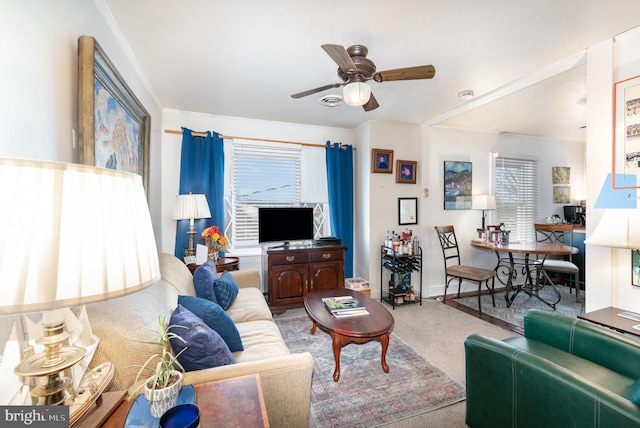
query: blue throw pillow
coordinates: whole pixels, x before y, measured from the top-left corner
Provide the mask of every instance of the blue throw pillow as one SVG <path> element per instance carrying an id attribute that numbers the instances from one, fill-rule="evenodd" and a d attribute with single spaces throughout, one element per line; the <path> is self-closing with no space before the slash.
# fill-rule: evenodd
<path id="1" fill-rule="evenodd" d="M 231 306 L 238 294 L 238 286 L 234 278 L 228 271 L 224 271 L 220 277 L 215 279 L 213 285 L 214 291 L 218 304 L 226 311 Z"/>
<path id="2" fill-rule="evenodd" d="M 223 339 L 231 352 L 241 351 L 244 350 L 241 338 L 237 329 L 233 321 L 219 305 L 208 300 L 201 298 L 190 296 L 180 295 L 178 298 L 178 304 L 189 310 L 201 319 L 209 327 L 217 332 Z"/>
<path id="3" fill-rule="evenodd" d="M 215 279 L 217 278 L 217 272 L 215 264 L 213 260 L 207 260 L 205 263 L 198 267 L 194 273 L 193 278 L 194 285 L 197 296 L 217 303 L 216 295 L 213 288 Z"/>
<path id="4" fill-rule="evenodd" d="M 179 304 L 171 316 L 170 324 L 183 326 L 188 328 L 175 328 L 171 330 L 186 340 L 186 343 L 176 339 L 171 339 L 172 350 L 176 354 L 187 348 L 183 353 L 178 356 L 178 360 L 182 365 L 186 371 L 191 371 L 232 364 L 236 362 L 227 345 L 220 335 L 210 328 L 198 317 L 190 311 Z"/>

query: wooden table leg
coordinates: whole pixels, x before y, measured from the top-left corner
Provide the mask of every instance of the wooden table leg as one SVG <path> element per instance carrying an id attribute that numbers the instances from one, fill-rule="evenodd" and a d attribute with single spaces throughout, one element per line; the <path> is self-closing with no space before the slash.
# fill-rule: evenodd
<path id="1" fill-rule="evenodd" d="M 315 320 L 312 320 L 312 327 L 310 331 L 310 334 L 313 335 L 314 335 L 314 334 L 316 330 L 316 324 Z"/>
<path id="2" fill-rule="evenodd" d="M 387 373 L 389 372 L 389 367 L 386 361 L 386 355 L 389 343 L 389 333 L 386 333 L 382 335 L 380 339 L 382 351 L 381 357 L 381 361 L 382 367 L 384 372 Z"/>
<path id="3" fill-rule="evenodd" d="M 341 348 L 343 345 L 343 336 L 339 334 L 333 333 L 333 351 L 335 362 L 335 369 L 333 374 L 333 378 L 334 382 L 338 382 L 340 375 L 340 360 Z"/>

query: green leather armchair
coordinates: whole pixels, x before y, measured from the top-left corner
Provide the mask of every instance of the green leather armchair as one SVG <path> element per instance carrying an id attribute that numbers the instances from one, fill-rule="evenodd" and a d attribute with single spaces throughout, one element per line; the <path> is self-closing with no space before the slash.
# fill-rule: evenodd
<path id="1" fill-rule="evenodd" d="M 640 341 L 585 321 L 555 313 L 529 309 L 524 315 L 525 335 L 499 340 L 474 334 L 465 339 L 466 373 L 466 424 L 473 428 L 490 427 L 522 428 L 527 427 L 589 427 L 612 428 L 640 426 L 640 406 L 630 400 L 640 403 L 640 372 Z"/>

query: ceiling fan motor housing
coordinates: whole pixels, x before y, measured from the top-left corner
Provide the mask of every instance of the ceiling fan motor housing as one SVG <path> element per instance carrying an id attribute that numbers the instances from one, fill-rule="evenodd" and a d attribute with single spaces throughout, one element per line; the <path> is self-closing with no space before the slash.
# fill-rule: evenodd
<path id="1" fill-rule="evenodd" d="M 364 81 L 372 77 L 376 70 L 376 66 L 370 59 L 366 58 L 369 50 L 363 45 L 353 45 L 348 48 L 347 52 L 352 59 L 357 68 L 357 72 L 345 73 L 342 69 L 338 68 L 338 76 L 345 82 L 349 82 Z"/>

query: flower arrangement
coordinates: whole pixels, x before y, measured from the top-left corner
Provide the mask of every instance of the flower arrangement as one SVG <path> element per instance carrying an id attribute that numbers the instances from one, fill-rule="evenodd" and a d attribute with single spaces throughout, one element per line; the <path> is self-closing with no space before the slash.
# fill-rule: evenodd
<path id="1" fill-rule="evenodd" d="M 209 254 L 210 258 L 217 258 L 218 253 L 226 251 L 226 247 L 229 242 L 227 238 L 223 234 L 219 227 L 214 225 L 207 228 L 202 231 L 201 236 L 201 241 L 205 241 L 209 249 Z"/>

